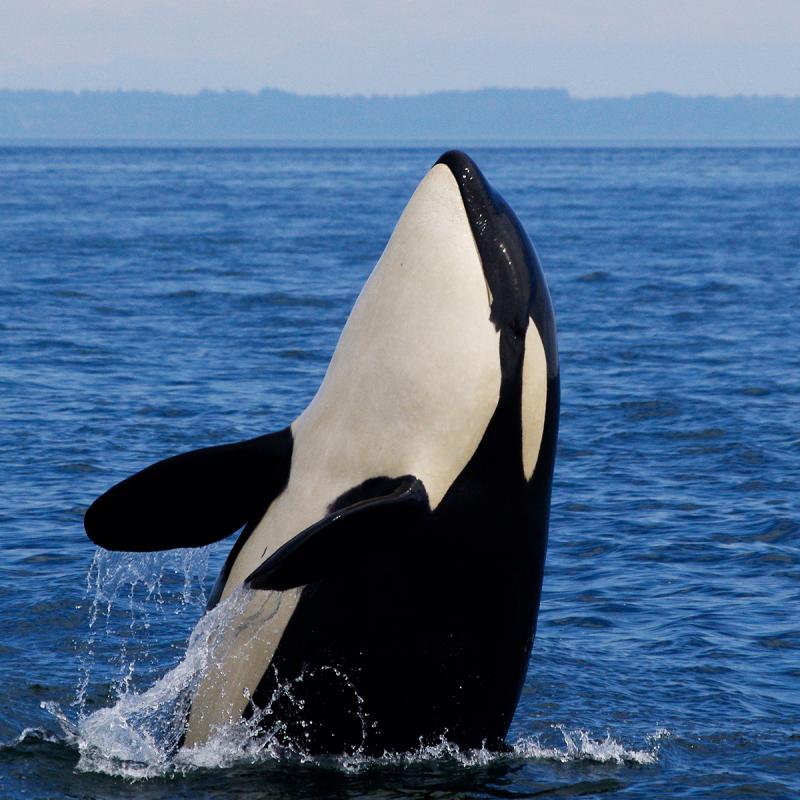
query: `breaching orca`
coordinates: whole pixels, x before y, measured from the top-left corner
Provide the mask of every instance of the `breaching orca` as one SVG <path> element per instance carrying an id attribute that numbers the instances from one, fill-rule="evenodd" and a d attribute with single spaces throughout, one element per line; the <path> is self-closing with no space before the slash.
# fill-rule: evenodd
<path id="1" fill-rule="evenodd" d="M 258 714 L 279 742 L 317 753 L 404 751 L 444 739 L 464 747 L 502 747 L 523 683 L 536 626 L 547 540 L 551 488 L 559 413 L 559 372 L 555 323 L 549 293 L 534 248 L 514 213 L 466 154 L 451 150 L 438 160 L 416 189 L 350 315 L 319 390 L 307 409 L 284 430 L 234 444 L 207 448 L 169 458 L 119 483 L 96 500 L 87 511 L 84 525 L 91 541 L 110 550 L 145 551 L 204 546 L 242 529 L 212 592 L 209 608 L 245 584 L 246 605 L 226 631 L 219 653 L 192 698 L 183 746 L 205 743 L 217 726 Z"/>

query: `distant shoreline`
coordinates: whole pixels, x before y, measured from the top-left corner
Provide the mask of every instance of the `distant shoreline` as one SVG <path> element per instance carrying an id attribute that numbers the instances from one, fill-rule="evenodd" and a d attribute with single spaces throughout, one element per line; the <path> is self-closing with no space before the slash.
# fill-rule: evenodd
<path id="1" fill-rule="evenodd" d="M 640 149 L 644 150 L 659 149 L 800 149 L 800 136 L 796 139 L 739 140 L 735 139 L 703 140 L 566 140 L 556 141 L 534 140 L 470 140 L 463 137 L 456 142 L 441 140 L 331 140 L 310 138 L 289 140 L 267 139 L 191 139 L 151 138 L 133 139 L 111 138 L 0 138 L 0 148 L 21 149 L 55 149 L 64 148 L 87 149 L 162 149 L 179 148 L 216 149 L 334 149 L 351 150 L 374 149 L 405 149 L 414 150 L 434 148 L 465 147 L 483 149 L 523 150 L 540 149 L 564 150 L 577 149 Z"/>
<path id="2" fill-rule="evenodd" d="M 566 89 L 547 87 L 515 88 L 487 87 L 479 89 L 453 89 L 425 91 L 408 93 L 342 93 L 296 92 L 273 87 L 265 87 L 257 91 L 242 89 L 204 89 L 188 92 L 181 92 L 158 89 L 135 89 L 129 88 L 107 89 L 72 89 L 16 88 L 0 86 L 0 93 L 51 95 L 140 95 L 190 99 L 205 96 L 235 96 L 256 97 L 266 95 L 281 95 L 303 99 L 324 100 L 398 101 L 441 96 L 461 96 L 487 94 L 539 94 L 560 95 L 576 102 L 611 101 L 626 101 L 650 97 L 668 97 L 686 100 L 783 100 L 792 101 L 800 99 L 800 95 L 746 93 L 720 94 L 705 93 L 691 94 L 660 90 L 627 94 L 615 94 L 591 96 L 576 96 Z"/>
<path id="3" fill-rule="evenodd" d="M 141 141 L 278 143 L 374 146 L 396 145 L 423 146 L 430 142 L 490 143 L 502 146 L 595 146 L 670 144 L 765 144 L 779 146 L 800 142 L 800 99 L 777 96 L 693 97 L 656 92 L 629 97 L 578 99 L 559 89 L 453 91 L 407 96 L 346 96 L 300 95 L 267 88 L 258 93 L 205 91 L 190 95 L 135 91 L 92 91 L 74 92 L 0 90 L 0 141 Z"/>

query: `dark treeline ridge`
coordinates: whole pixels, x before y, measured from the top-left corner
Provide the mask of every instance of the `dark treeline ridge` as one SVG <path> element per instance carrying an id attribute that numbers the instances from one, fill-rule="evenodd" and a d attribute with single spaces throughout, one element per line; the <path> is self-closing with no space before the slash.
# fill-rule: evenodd
<path id="1" fill-rule="evenodd" d="M 73 92 L 0 90 L 0 139 L 177 139 L 380 140 L 409 141 L 426 139 L 526 141 L 649 140 L 800 140 L 800 98 L 753 96 L 717 97 L 690 97 L 655 92 L 626 98 L 577 99 L 558 89 L 446 91 L 410 96 L 322 96 L 300 95 L 274 89 L 265 89 L 257 93 L 237 91 L 203 91 L 190 96 L 146 91 L 89 91 Z"/>

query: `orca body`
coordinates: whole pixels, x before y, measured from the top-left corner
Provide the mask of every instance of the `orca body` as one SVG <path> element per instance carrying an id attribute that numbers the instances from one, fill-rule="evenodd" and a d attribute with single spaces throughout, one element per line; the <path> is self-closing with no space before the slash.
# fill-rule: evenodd
<path id="1" fill-rule="evenodd" d="M 521 691 L 535 631 L 546 549 L 559 409 L 559 373 L 555 323 L 547 286 L 535 251 L 516 216 L 466 155 L 452 150 L 441 157 L 418 186 L 350 315 L 318 393 L 300 417 L 282 431 L 239 443 L 195 451 L 155 464 L 104 493 L 88 510 L 84 524 L 91 540 L 108 549 L 142 551 L 206 545 L 243 528 L 214 587 L 209 608 L 243 585 L 250 589 L 240 616 L 226 629 L 216 658 L 194 694 L 183 746 L 202 745 L 219 727 L 253 715 L 280 742 L 313 753 L 404 751 L 445 739 L 463 747 L 501 747 Z"/>

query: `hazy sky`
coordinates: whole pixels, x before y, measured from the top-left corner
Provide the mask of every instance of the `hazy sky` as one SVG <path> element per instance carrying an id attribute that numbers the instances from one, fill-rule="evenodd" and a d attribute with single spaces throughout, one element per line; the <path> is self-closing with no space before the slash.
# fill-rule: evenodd
<path id="1" fill-rule="evenodd" d="M 0 88 L 101 89 L 134 88 L 192 92 L 203 88 L 256 90 L 266 85 L 306 93 L 412 93 L 446 88 L 517 87 L 563 87 L 580 96 L 624 95 L 660 89 L 685 94 L 782 94 L 800 97 L 800 0 L 521 0 L 370 2 L 359 0 L 295 0 L 291 3 L 259 0 L 0 0 Z"/>

